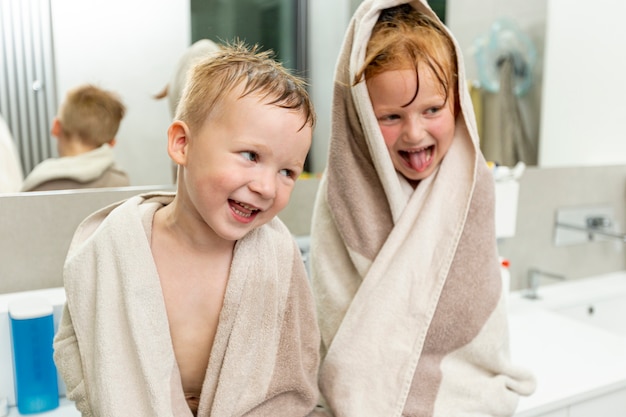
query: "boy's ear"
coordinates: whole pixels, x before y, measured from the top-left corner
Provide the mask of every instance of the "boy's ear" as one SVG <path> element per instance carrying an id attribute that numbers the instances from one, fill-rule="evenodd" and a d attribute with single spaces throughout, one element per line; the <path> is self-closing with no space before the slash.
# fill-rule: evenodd
<path id="1" fill-rule="evenodd" d="M 177 120 L 170 125 L 168 132 L 168 153 L 172 160 L 178 165 L 185 165 L 187 157 L 187 152 L 189 141 L 189 129 L 185 122 Z"/>
<path id="2" fill-rule="evenodd" d="M 61 136 L 62 132 L 62 128 L 60 120 L 56 117 L 55 116 L 52 122 L 51 131 L 52 136 L 58 138 Z"/>
<path id="3" fill-rule="evenodd" d="M 109 146 L 114 147 L 116 143 L 116 138 L 114 138 L 108 142 Z"/>

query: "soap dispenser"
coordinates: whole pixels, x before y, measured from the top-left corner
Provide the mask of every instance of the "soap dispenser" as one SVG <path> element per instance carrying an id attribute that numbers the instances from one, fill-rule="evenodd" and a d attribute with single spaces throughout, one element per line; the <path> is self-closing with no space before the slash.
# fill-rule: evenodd
<path id="1" fill-rule="evenodd" d="M 8 307 L 11 326 L 11 332 L 16 398 L 17 407 L 20 414 L 29 414 L 45 412 L 57 408 L 59 404 L 59 397 L 57 373 L 53 360 L 53 342 L 54 334 L 53 305 L 44 298 L 30 297 L 12 301 Z"/>

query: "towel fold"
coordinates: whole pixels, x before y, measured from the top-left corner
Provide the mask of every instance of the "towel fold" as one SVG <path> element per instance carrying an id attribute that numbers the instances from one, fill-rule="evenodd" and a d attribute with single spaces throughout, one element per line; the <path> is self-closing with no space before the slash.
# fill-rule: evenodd
<path id="1" fill-rule="evenodd" d="M 365 82 L 351 86 L 355 73 L 363 63 L 368 39 L 381 10 L 407 2 L 396 0 L 370 0 L 362 3 L 355 13 L 348 29 L 336 68 L 332 118 L 332 131 L 327 169 L 322 179 L 315 205 L 312 227 L 311 268 L 322 337 L 323 361 L 320 370 L 320 387 L 327 406 L 336 417 L 465 416 L 509 416 L 513 414 L 520 396 L 534 391 L 534 379 L 526 371 L 510 364 L 506 304 L 500 276 L 495 233 L 493 178 L 479 150 L 475 118 L 465 78 L 461 52 L 456 44 L 459 71 L 458 82 L 461 110 L 457 118 L 455 137 L 437 172 L 421 182 L 415 190 L 394 169 L 374 114 Z M 411 1 L 412 6 L 436 18 L 425 1 Z"/>
<path id="2" fill-rule="evenodd" d="M 95 212 L 79 226 L 70 247 L 64 270 L 64 279 L 67 301 L 54 344 L 56 364 L 67 385 L 67 394 L 84 416 L 192 416 L 186 403 L 172 345 L 165 305 L 150 245 L 152 219 L 156 210 L 172 201 L 173 194 L 158 193 L 138 196 Z M 284 224 L 276 218 L 266 225 L 252 231 L 236 244 L 224 302 L 201 394 L 198 416 L 307 416 L 318 401 L 317 377 L 319 335 L 313 301 L 298 247 Z"/>

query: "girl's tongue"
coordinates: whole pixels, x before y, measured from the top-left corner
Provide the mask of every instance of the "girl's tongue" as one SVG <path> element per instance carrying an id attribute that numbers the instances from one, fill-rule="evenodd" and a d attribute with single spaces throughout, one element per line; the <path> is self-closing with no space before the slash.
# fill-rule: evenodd
<path id="1" fill-rule="evenodd" d="M 423 150 L 415 152 L 407 152 L 407 160 L 412 168 L 419 172 L 424 171 L 428 166 L 430 162 L 431 158 L 432 151 L 432 147 L 429 147 Z"/>

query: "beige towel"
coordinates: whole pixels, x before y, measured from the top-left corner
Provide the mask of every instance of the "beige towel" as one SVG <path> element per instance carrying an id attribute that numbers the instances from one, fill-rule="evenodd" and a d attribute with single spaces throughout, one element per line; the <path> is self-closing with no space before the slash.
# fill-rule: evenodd
<path id="1" fill-rule="evenodd" d="M 67 303 L 54 343 L 56 364 L 67 386 L 68 396 L 85 416 L 120 417 L 192 416 L 184 397 L 170 337 L 167 316 L 156 268 L 149 245 L 152 219 L 155 211 L 172 200 L 172 194 L 153 194 L 134 197 L 123 204 L 115 204 L 92 215 L 80 225 L 71 244 L 64 270 Z M 317 378 L 319 336 L 312 296 L 298 248 L 288 230 L 277 218 L 268 224 L 251 232 L 236 244 L 227 290 L 200 400 L 198 416 L 307 416 L 318 401 Z"/>
<path id="2" fill-rule="evenodd" d="M 337 417 L 462 416 L 509 416 L 513 414 L 520 394 L 531 394 L 535 381 L 525 370 L 514 367 L 509 360 L 507 315 L 497 256 L 494 220 L 494 181 L 478 148 L 475 119 L 465 79 L 461 52 L 457 46 L 461 108 L 452 145 L 437 173 L 422 181 L 415 191 L 395 172 L 373 113 L 365 83 L 349 87 L 364 58 L 367 41 L 381 10 L 405 2 L 397 0 L 377 0 L 363 2 L 355 13 L 347 32 L 337 66 L 334 92 L 332 132 L 327 169 L 320 185 L 313 218 L 311 256 L 313 287 L 316 296 L 324 357 L 320 372 L 320 387 L 328 406 Z M 412 6 L 433 15 L 426 2 L 412 1 Z"/>

